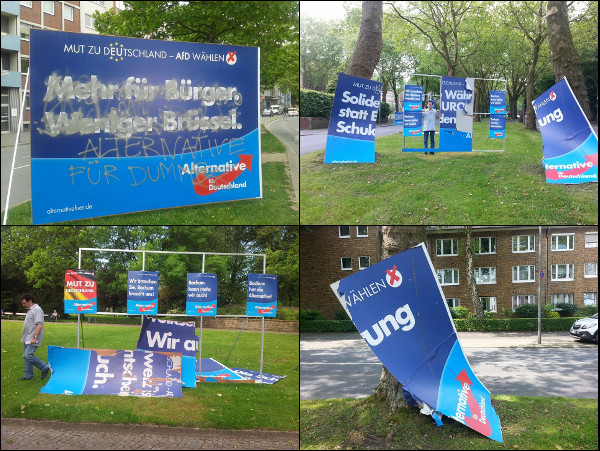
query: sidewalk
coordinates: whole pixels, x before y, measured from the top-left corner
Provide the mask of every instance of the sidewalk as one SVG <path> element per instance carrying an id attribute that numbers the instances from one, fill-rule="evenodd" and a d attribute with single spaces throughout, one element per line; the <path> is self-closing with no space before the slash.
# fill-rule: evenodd
<path id="1" fill-rule="evenodd" d="M 247 431 L 222 431 L 218 430 L 144 425 L 136 425 L 85 423 L 74 423 L 2 418 L 1 423 L 2 432 L 1 449 L 173 449 L 289 449 L 299 449 L 299 432 Z"/>

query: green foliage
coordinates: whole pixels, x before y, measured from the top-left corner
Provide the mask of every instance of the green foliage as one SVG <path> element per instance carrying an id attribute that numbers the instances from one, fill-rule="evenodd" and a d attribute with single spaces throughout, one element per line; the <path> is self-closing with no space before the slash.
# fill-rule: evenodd
<path id="1" fill-rule="evenodd" d="M 598 307 L 596 306 L 582 306 L 584 307 L 579 307 L 577 311 L 578 316 L 585 317 L 591 316 L 592 315 L 596 313 L 598 313 Z"/>
<path id="2" fill-rule="evenodd" d="M 390 114 L 392 113 L 392 109 L 390 105 L 386 102 L 382 102 L 381 105 L 381 107 L 379 111 L 381 112 L 381 118 L 383 119 L 387 119 Z"/>
<path id="3" fill-rule="evenodd" d="M 320 333 L 327 332 L 358 332 L 354 324 L 351 320 L 320 320 L 304 321 L 300 320 L 300 332 L 316 332 Z"/>
<path id="4" fill-rule="evenodd" d="M 449 309 L 452 317 L 454 319 L 463 319 L 468 317 L 469 311 L 466 307 L 460 306 L 456 307 L 452 307 Z"/>
<path id="5" fill-rule="evenodd" d="M 324 320 L 328 319 L 319 311 L 314 309 L 300 309 L 299 317 L 302 325 L 303 322 L 318 320 Z"/>
<path id="6" fill-rule="evenodd" d="M 555 311 L 552 311 L 548 313 L 548 317 L 551 318 L 560 318 L 560 314 L 559 313 Z"/>
<path id="7" fill-rule="evenodd" d="M 570 317 L 574 316 L 578 309 L 576 308 L 578 307 L 573 304 L 565 303 L 556 303 L 558 304 L 554 304 L 554 306 L 557 310 L 561 317 Z"/>
<path id="8" fill-rule="evenodd" d="M 518 306 L 515 310 L 515 314 L 520 317 L 523 318 L 537 318 L 538 314 L 538 306 L 535 304 L 525 304 Z"/>
<path id="9" fill-rule="evenodd" d="M 299 114 L 303 117 L 330 117 L 331 111 L 333 104 L 334 95 L 316 91 L 308 90 L 300 90 L 300 109 Z"/>

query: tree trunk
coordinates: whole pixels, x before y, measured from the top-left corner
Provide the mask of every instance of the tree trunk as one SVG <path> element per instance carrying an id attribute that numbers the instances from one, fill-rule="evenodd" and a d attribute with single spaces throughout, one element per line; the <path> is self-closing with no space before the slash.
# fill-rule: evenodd
<path id="1" fill-rule="evenodd" d="M 475 314 L 478 319 L 483 319 L 485 318 L 482 305 L 479 299 L 474 273 L 473 258 L 472 231 L 472 226 L 465 226 L 466 243 L 465 250 L 465 259 L 467 271 L 467 283 Z"/>
<path id="2" fill-rule="evenodd" d="M 408 249 L 426 240 L 425 229 L 423 226 L 382 226 L 378 247 L 380 250 L 381 260 Z M 375 394 L 384 398 L 389 405 L 390 411 L 394 412 L 397 408 L 407 406 L 407 404 L 402 394 L 402 385 L 384 366 L 382 372 L 379 385 L 375 388 Z"/>
<path id="3" fill-rule="evenodd" d="M 593 114 L 591 114 L 587 92 L 585 85 L 585 80 L 577 51 L 574 45 L 569 25 L 567 5 L 567 1 L 548 1 L 546 18 L 548 31 L 548 42 L 551 61 L 556 81 L 566 77 L 584 113 L 589 120 Z"/>
<path id="4" fill-rule="evenodd" d="M 370 80 L 379 61 L 382 48 L 382 22 L 383 18 L 382 5 L 383 1 L 363 1 L 362 6 L 362 19 L 358 39 L 353 53 L 348 62 L 346 74 L 368 79 Z"/>

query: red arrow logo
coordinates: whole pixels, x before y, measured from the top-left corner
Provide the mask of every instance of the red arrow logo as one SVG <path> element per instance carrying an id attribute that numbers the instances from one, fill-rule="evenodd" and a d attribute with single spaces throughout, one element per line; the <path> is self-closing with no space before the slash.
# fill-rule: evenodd
<path id="1" fill-rule="evenodd" d="M 205 313 L 210 311 L 214 308 L 214 304 L 209 305 L 211 306 L 205 308 L 201 307 L 198 308 L 198 313 Z"/>
<path id="2" fill-rule="evenodd" d="M 155 307 L 155 303 L 153 303 L 145 307 L 139 307 L 139 312 L 145 312 L 150 310 L 154 308 Z"/>
<path id="3" fill-rule="evenodd" d="M 466 391 L 467 397 L 467 401 L 471 415 L 469 418 L 465 413 L 465 422 L 468 426 L 484 435 L 489 437 L 491 434 L 491 426 L 482 412 L 481 406 L 477 402 L 472 392 L 472 383 L 467 374 L 464 368 L 456 378 L 461 384 L 461 391 Z"/>
<path id="4" fill-rule="evenodd" d="M 276 307 L 273 305 L 269 306 L 271 307 L 263 308 L 258 308 L 258 314 L 262 314 L 267 313 L 273 310 Z"/>
<path id="5" fill-rule="evenodd" d="M 592 154 L 590 155 L 584 156 L 586 162 L 582 164 L 578 167 L 564 171 L 560 171 L 561 177 L 559 175 L 559 171 L 553 168 L 546 170 L 546 178 L 553 180 L 564 179 L 564 178 L 576 176 L 584 173 L 590 169 L 594 166 L 598 166 L 598 158 L 597 154 Z"/>
<path id="6" fill-rule="evenodd" d="M 232 182 L 241 175 L 244 170 L 251 171 L 252 163 L 252 155 L 247 155 L 239 154 L 239 161 L 237 164 L 233 165 L 231 170 L 215 177 L 210 177 L 205 174 L 198 174 L 192 185 L 197 195 L 208 195 L 219 191 L 218 187 L 221 185 L 226 185 Z"/>
<path id="7" fill-rule="evenodd" d="M 89 309 L 95 305 L 95 302 L 92 302 L 89 304 L 81 306 L 77 306 L 77 311 L 84 311 L 88 309 Z"/>

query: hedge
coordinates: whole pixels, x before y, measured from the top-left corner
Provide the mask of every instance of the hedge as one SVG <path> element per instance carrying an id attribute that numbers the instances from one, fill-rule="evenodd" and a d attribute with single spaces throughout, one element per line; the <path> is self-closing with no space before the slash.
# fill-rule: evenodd
<path id="1" fill-rule="evenodd" d="M 321 117 L 328 118 L 330 117 L 333 104 L 334 95 L 311 90 L 300 90 L 300 100 L 299 113 L 301 117 Z"/>
<path id="2" fill-rule="evenodd" d="M 457 331 L 537 331 L 537 318 L 510 318 L 508 319 L 486 319 L 482 320 L 474 319 L 455 319 L 454 321 Z M 351 320 L 316 320 L 314 321 L 300 321 L 300 332 L 358 332 Z M 573 323 L 580 318 L 576 317 L 568 318 L 542 318 L 542 331 L 568 331 Z"/>

